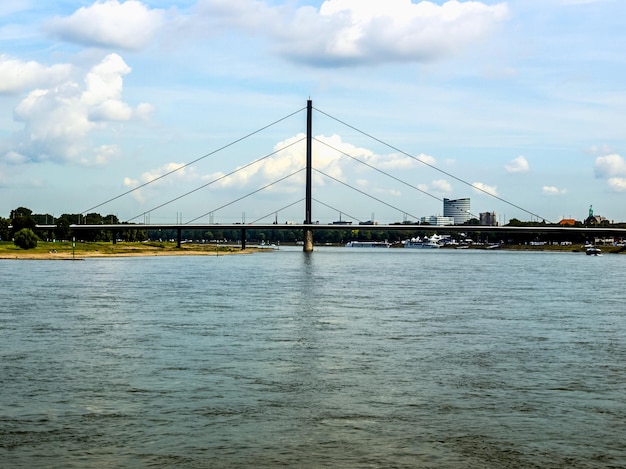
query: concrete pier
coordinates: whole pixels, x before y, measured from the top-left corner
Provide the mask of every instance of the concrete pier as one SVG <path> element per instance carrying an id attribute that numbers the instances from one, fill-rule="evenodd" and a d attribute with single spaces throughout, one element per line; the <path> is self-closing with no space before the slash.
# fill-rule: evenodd
<path id="1" fill-rule="evenodd" d="M 303 231 L 304 236 L 304 240 L 303 251 L 306 252 L 312 252 L 313 250 L 313 230 L 305 228 Z"/>

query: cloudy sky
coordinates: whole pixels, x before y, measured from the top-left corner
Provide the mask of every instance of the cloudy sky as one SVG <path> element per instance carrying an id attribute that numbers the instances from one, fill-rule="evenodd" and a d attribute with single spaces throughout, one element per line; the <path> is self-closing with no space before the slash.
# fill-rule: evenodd
<path id="1" fill-rule="evenodd" d="M 441 199 L 470 197 L 472 214 L 494 210 L 500 220 L 586 218 L 589 208 L 613 221 L 626 221 L 626 94 L 623 83 L 626 72 L 626 21 L 621 0 L 412 1 L 408 0 L 154 0 L 53 1 L 17 0 L 0 3 L 0 217 L 20 206 L 55 215 L 92 211 L 116 215 L 122 220 L 168 222 L 302 221 L 303 215 L 306 115 L 307 98 L 313 100 L 313 218 L 325 223 L 339 218 L 390 222 L 443 213 Z"/>

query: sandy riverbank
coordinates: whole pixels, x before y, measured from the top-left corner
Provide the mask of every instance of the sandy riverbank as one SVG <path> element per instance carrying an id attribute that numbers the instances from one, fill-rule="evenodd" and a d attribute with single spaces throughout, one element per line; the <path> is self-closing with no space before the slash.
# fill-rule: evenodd
<path id="1" fill-rule="evenodd" d="M 178 248 L 172 243 L 160 243 L 156 244 L 142 243 L 78 243 L 74 249 L 70 243 L 39 243 L 37 248 L 29 250 L 22 250 L 9 243 L 1 243 L 0 248 L 0 259 L 51 260 L 64 260 L 111 257 L 170 256 L 187 256 L 191 255 L 214 256 L 241 254 L 247 254 L 266 250 L 253 247 L 243 250 L 238 246 L 224 246 L 187 244 Z"/>

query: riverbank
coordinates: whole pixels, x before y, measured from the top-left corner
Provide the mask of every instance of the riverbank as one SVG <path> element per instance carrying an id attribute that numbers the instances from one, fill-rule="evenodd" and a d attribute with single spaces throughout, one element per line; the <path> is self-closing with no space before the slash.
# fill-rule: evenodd
<path id="1" fill-rule="evenodd" d="M 108 242 L 75 243 L 74 247 L 71 242 L 40 242 L 36 248 L 28 250 L 20 249 L 11 242 L 0 242 L 0 259 L 35 259 L 66 260 L 105 257 L 171 256 L 201 255 L 212 256 L 239 254 L 247 254 L 272 250 L 267 247 L 251 246 L 243 250 L 237 245 L 187 243 L 178 248 L 174 242 L 120 242 L 115 244 Z M 563 246 L 559 245 L 514 245 L 489 246 L 470 246 L 469 249 L 544 252 L 585 252 L 584 246 L 580 245 Z M 626 253 L 625 247 L 609 246 L 600 246 L 603 253 Z M 453 249 L 453 247 L 446 247 L 445 249 Z M 343 247 L 342 244 L 335 247 Z"/>
<path id="2" fill-rule="evenodd" d="M 207 244 L 183 244 L 179 249 L 174 242 L 120 242 L 115 244 L 108 242 L 73 243 L 69 242 L 39 242 L 37 248 L 26 250 L 19 248 L 11 242 L 0 242 L 0 259 L 39 259 L 64 260 L 103 257 L 165 256 L 204 255 L 211 256 L 238 254 L 246 254 L 265 250 L 253 247 L 242 250 L 240 246 Z"/>

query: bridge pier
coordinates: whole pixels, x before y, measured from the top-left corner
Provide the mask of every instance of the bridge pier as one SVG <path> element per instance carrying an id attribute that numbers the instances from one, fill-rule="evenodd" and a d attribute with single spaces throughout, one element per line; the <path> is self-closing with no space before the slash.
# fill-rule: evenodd
<path id="1" fill-rule="evenodd" d="M 181 248 L 182 238 L 182 228 L 177 228 L 177 248 Z"/>
<path id="2" fill-rule="evenodd" d="M 247 230 L 243 229 L 241 231 L 241 250 L 245 250 L 246 248 L 246 231 Z"/>
<path id="3" fill-rule="evenodd" d="M 304 238 L 303 251 L 306 252 L 312 252 L 313 250 L 313 230 L 304 228 L 306 229 L 303 230 Z"/>

